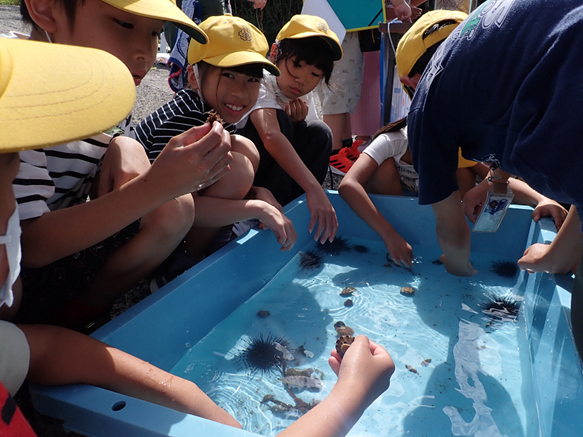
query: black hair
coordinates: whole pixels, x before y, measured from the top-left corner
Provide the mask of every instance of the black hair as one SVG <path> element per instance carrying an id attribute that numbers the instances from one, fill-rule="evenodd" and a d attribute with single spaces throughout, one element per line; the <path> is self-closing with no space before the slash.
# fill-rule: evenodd
<path id="1" fill-rule="evenodd" d="M 378 137 L 379 135 L 391 132 L 395 132 L 400 130 L 406 127 L 407 125 L 407 121 L 406 117 L 404 118 L 403 118 L 387 124 L 377 131 L 377 133 L 375 134 L 373 139 Z"/>
<path id="2" fill-rule="evenodd" d="M 429 63 L 430 59 L 437 50 L 441 44 L 445 39 L 443 39 L 430 47 L 426 51 L 417 61 L 412 68 L 408 75 L 410 77 L 414 77 L 417 73 L 422 74 Z M 445 20 L 435 24 L 426 30 L 423 34 L 423 39 L 427 38 L 430 35 L 444 27 L 460 24 L 455 20 L 449 20 Z"/>
<path id="3" fill-rule="evenodd" d="M 211 66 L 215 68 L 220 68 L 224 70 L 228 70 L 237 73 L 246 75 L 254 78 L 261 79 L 263 78 L 263 63 L 254 63 L 237 66 L 231 67 L 221 67 L 213 66 L 209 64 L 204 61 L 198 61 L 199 70 L 203 71 Z"/>
<path id="4" fill-rule="evenodd" d="M 74 20 L 77 8 L 79 6 L 84 4 L 85 0 L 56 0 L 64 9 L 70 25 L 72 29 L 74 25 Z M 21 17 L 24 23 L 31 25 L 35 28 L 40 29 L 36 22 L 34 22 L 26 5 L 25 0 L 20 0 L 20 9 Z"/>
<path id="5" fill-rule="evenodd" d="M 277 65 L 279 61 L 295 58 L 297 62 L 304 61 L 307 65 L 312 65 L 322 71 L 325 83 L 328 84 L 331 76 L 334 64 L 332 51 L 330 45 L 321 37 L 314 36 L 314 37 L 295 39 L 286 38 L 279 42 L 276 58 L 274 62 Z"/>

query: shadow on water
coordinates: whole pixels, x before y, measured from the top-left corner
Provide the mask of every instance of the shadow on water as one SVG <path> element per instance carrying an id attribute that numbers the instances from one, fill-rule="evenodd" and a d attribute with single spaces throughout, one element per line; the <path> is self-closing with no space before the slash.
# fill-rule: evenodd
<path id="1" fill-rule="evenodd" d="M 419 294 L 413 297 L 414 304 L 419 315 L 424 322 L 438 333 L 449 338 L 447 358 L 444 362 L 436 364 L 426 385 L 425 394 L 418 407 L 411 411 L 403 420 L 404 434 L 418 436 L 454 436 L 523 437 L 527 435 L 511 397 L 499 380 L 505 377 L 503 373 L 493 376 L 485 372 L 483 368 L 496 367 L 495 361 L 500 360 L 499 354 L 485 353 L 488 330 L 482 316 L 473 312 L 479 313 L 480 309 L 476 303 L 477 299 L 467 299 L 470 295 L 464 295 L 467 306 L 473 311 L 455 311 L 458 320 L 448 321 L 436 316 L 435 301 L 439 297 Z M 459 305 L 457 298 L 448 299 L 447 295 L 441 294 L 440 306 Z"/>

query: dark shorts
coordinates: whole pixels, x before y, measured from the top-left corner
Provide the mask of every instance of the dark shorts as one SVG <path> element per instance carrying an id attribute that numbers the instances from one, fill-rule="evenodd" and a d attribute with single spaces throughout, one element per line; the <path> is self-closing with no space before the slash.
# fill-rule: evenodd
<path id="1" fill-rule="evenodd" d="M 118 248 L 137 234 L 140 228 L 140 220 L 134 222 L 107 239 L 89 248 L 59 260 L 42 268 L 35 269 L 23 268 L 21 275 L 23 287 L 23 298 L 17 317 L 18 323 L 47 323 L 55 312 L 62 308 L 75 297 L 82 293 L 93 280 L 109 256 Z"/>

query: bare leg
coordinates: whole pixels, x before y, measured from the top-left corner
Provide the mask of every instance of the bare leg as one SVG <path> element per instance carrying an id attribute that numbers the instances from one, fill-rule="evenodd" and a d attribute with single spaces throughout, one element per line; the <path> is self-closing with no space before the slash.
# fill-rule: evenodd
<path id="1" fill-rule="evenodd" d="M 346 139 L 352 139 L 352 132 L 350 118 L 350 113 L 342 113 L 340 114 L 327 114 L 323 116 L 323 121 L 329 126 L 332 131 L 333 139 L 333 145 L 332 147 L 333 151 L 341 150 L 342 146 L 342 141 Z"/>
<path id="2" fill-rule="evenodd" d="M 111 304 L 118 297 L 141 279 L 148 275 L 168 257 L 183 239 L 193 222 L 193 204 L 191 195 L 186 195 L 166 203 L 142 218 L 142 225 L 140 231 L 130 240 L 111 254 L 93 282 L 89 286 L 78 298 L 89 305 L 99 308 Z"/>
<path id="3" fill-rule="evenodd" d="M 402 191 L 399 173 L 395 165 L 395 162 L 393 158 L 389 158 L 382 163 L 369 180 L 366 187 L 367 193 L 390 195 L 402 195 Z"/>

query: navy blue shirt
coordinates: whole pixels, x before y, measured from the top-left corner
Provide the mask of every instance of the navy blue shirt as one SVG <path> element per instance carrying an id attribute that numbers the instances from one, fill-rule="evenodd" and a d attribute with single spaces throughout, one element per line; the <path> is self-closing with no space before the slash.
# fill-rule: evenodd
<path id="1" fill-rule="evenodd" d="M 523 177 L 531 187 L 554 200 L 575 204 L 581 217 L 583 212 L 583 8 L 581 0 L 489 0 L 469 16 L 439 48 L 421 78 L 413 100 L 408 118 L 409 140 L 415 167 L 419 175 L 419 204 L 432 204 L 442 200 L 458 189 L 456 178 L 458 146 L 466 159 L 497 162 L 504 171 Z"/>

